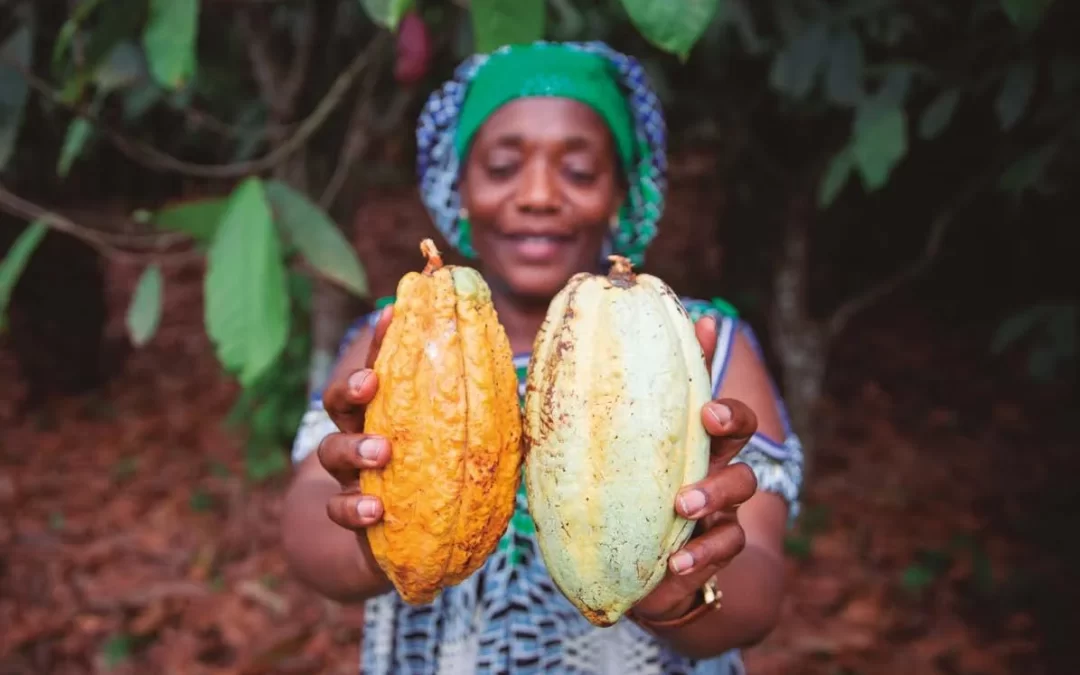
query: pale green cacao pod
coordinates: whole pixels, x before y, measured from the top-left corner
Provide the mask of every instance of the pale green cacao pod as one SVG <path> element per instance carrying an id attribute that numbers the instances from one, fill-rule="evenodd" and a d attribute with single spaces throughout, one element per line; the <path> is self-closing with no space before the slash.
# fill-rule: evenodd
<path id="1" fill-rule="evenodd" d="M 675 293 L 660 278 L 632 272 L 627 259 L 612 255 L 614 264 L 609 275 L 576 274 L 553 300 L 534 345 L 525 398 L 526 490 L 541 555 L 555 584 L 589 621 L 598 626 L 610 626 L 662 581 L 669 556 L 685 543 L 695 525 L 674 510 L 679 489 L 706 476 L 710 442 L 701 420 L 702 407 L 711 399 L 710 379 L 692 321 Z"/>

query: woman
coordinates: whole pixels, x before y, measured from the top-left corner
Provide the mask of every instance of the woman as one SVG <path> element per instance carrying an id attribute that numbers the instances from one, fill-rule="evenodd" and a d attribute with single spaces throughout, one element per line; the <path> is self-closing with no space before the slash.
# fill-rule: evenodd
<path id="1" fill-rule="evenodd" d="M 685 300 L 710 363 L 716 399 L 700 412 L 713 441 L 710 473 L 699 485 L 686 486 L 674 507 L 699 524 L 690 542 L 671 558 L 665 580 L 613 627 L 602 630 L 589 624 L 554 586 L 539 556 L 523 492 L 519 492 L 516 512 L 496 553 L 468 581 L 444 591 L 430 606 L 404 605 L 371 557 L 363 530 L 381 517 L 381 503 L 356 491 L 359 472 L 383 466 L 393 450 L 384 439 L 363 436 L 363 407 L 379 386 L 370 368 L 392 310 L 366 316 L 348 336 L 324 397 L 314 399 L 293 448 L 297 471 L 286 501 L 283 538 L 295 573 L 319 592 L 344 602 L 366 601 L 362 672 L 371 674 L 428 673 L 708 673 L 726 675 L 742 672 L 737 649 L 765 637 L 777 619 L 783 585 L 782 537 L 797 508 L 802 456 L 749 328 L 729 313 L 702 301 Z M 516 354 L 519 377 L 523 380 L 532 343 L 552 297 L 576 271 L 606 271 L 606 255 L 614 250 L 640 265 L 662 211 L 665 167 L 664 118 L 637 62 L 598 43 L 537 43 L 470 58 L 428 102 L 418 128 L 422 197 L 444 237 L 473 261 L 491 285 L 495 305 Z M 723 607 L 717 610 L 713 590 L 723 592 Z"/>

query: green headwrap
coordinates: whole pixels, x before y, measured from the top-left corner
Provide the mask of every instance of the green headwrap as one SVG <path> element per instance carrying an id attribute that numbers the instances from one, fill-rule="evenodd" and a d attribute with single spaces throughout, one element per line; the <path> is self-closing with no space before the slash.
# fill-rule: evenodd
<path id="1" fill-rule="evenodd" d="M 634 122 L 627 104 L 626 95 L 619 87 L 618 74 L 609 60 L 601 55 L 580 50 L 562 48 L 544 43 L 517 45 L 493 55 L 479 71 L 469 85 L 459 119 L 455 145 L 459 157 L 463 158 L 478 128 L 501 106 L 518 98 L 547 96 L 572 99 L 590 106 L 605 122 L 611 131 L 620 160 L 629 173 L 634 164 L 635 131 Z"/>

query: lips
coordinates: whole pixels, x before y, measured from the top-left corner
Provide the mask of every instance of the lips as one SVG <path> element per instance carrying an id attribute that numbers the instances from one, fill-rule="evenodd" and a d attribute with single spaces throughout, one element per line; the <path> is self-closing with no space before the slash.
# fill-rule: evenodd
<path id="1" fill-rule="evenodd" d="M 505 245 L 509 247 L 521 262 L 535 263 L 549 263 L 566 254 L 567 250 L 572 246 L 577 237 L 572 234 L 550 233 L 531 233 L 501 233 L 499 237 Z"/>

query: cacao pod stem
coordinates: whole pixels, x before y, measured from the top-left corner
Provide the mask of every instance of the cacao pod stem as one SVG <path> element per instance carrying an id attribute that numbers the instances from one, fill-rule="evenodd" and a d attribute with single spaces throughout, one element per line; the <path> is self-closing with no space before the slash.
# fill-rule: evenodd
<path id="1" fill-rule="evenodd" d="M 612 263 L 612 267 L 608 275 L 609 279 L 617 286 L 624 287 L 629 287 L 635 283 L 635 276 L 632 270 L 632 263 L 628 258 L 618 255 L 609 255 L 607 259 Z"/>
<path id="2" fill-rule="evenodd" d="M 426 256 L 428 260 L 423 273 L 430 276 L 433 272 L 443 267 L 443 262 L 440 254 L 432 239 L 426 238 L 421 241 L 420 246 L 421 252 Z"/>

